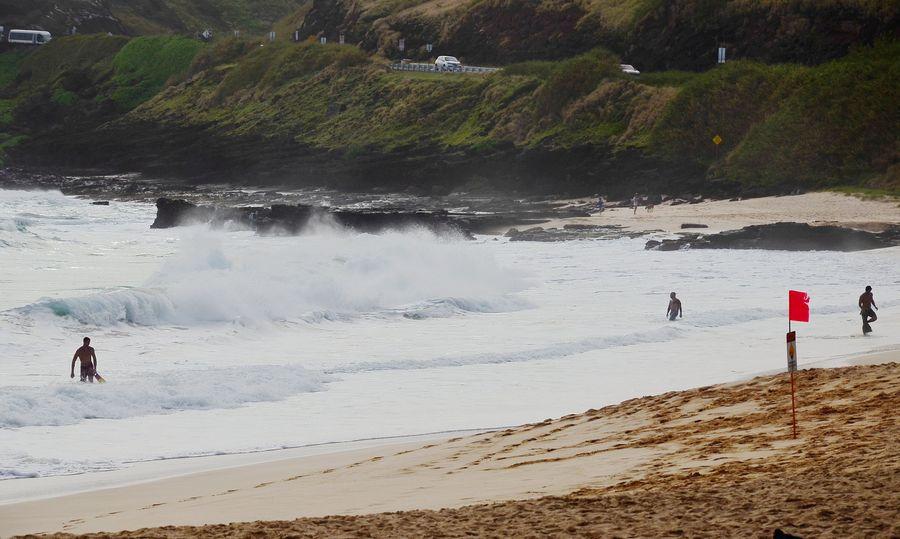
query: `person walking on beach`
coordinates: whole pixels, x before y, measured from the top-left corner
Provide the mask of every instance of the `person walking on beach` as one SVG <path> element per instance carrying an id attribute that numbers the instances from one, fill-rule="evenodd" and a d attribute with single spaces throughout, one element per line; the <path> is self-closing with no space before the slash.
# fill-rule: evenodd
<path id="1" fill-rule="evenodd" d="M 666 315 L 670 321 L 674 321 L 679 316 L 683 318 L 682 304 L 680 300 L 676 298 L 676 293 L 673 291 L 670 295 L 670 302 L 669 302 Z"/>
<path id="2" fill-rule="evenodd" d="M 873 332 L 870 323 L 877 320 L 877 316 L 873 310 L 878 310 L 874 300 L 871 286 L 866 286 L 865 291 L 859 298 L 858 303 L 863 323 L 863 335 Z"/>
<path id="3" fill-rule="evenodd" d="M 81 360 L 80 373 L 80 381 L 93 383 L 97 368 L 97 359 L 94 348 L 90 347 L 90 338 L 86 337 L 83 340 L 83 346 L 76 350 L 72 360 L 70 377 L 74 379 L 74 369 L 76 360 Z"/>
<path id="4" fill-rule="evenodd" d="M 633 213 L 635 216 L 638 208 L 639 200 L 638 193 L 635 193 L 632 199 Z"/>

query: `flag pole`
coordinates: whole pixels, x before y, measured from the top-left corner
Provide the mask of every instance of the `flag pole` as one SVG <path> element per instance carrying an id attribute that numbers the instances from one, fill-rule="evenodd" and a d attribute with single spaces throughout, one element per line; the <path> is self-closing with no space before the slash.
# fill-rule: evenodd
<path id="1" fill-rule="evenodd" d="M 794 370 L 789 366 L 789 370 L 791 389 L 792 419 L 792 432 L 793 440 L 797 438 L 796 402 L 795 393 L 795 379 Z M 790 298 L 789 301 L 788 333 L 792 333 L 790 309 Z"/>
<path id="2" fill-rule="evenodd" d="M 795 385 L 794 372 L 792 369 L 790 373 L 791 389 L 792 415 L 792 430 L 793 438 L 796 439 L 797 437 L 797 425 L 796 414 L 795 391 Z"/>

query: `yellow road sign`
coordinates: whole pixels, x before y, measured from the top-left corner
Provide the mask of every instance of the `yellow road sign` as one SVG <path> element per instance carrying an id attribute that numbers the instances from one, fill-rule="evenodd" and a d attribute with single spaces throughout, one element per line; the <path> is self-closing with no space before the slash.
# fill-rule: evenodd
<path id="1" fill-rule="evenodd" d="M 719 135 L 715 135 L 712 139 L 712 141 L 715 143 L 713 144 L 720 145 L 723 141 L 723 140 Z"/>

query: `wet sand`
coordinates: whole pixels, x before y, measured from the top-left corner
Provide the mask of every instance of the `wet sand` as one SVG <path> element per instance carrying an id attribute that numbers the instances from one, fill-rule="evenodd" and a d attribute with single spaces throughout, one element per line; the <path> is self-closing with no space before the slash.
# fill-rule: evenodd
<path id="1" fill-rule="evenodd" d="M 387 446 L 217 470 L 141 484 L 0 507 L 0 534 L 137 530 L 119 535 L 137 537 L 292 536 L 296 537 L 497 536 L 521 535 L 770 537 L 776 527 L 803 537 L 887 537 L 900 535 L 900 425 L 896 420 L 900 400 L 900 352 L 886 352 L 877 359 L 893 363 L 800 371 L 797 375 L 800 433 L 796 440 L 791 437 L 789 380 L 786 374 L 630 400 L 614 406 L 519 427 L 435 442 Z"/>

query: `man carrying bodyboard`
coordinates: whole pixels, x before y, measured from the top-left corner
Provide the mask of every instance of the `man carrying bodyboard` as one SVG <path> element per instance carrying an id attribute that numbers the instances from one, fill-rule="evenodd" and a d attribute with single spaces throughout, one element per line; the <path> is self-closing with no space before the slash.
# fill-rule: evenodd
<path id="1" fill-rule="evenodd" d="M 105 381 L 97 373 L 97 359 L 94 348 L 90 347 L 90 338 L 86 337 L 83 340 L 83 346 L 77 349 L 72 359 L 70 377 L 74 379 L 74 369 L 76 360 L 81 360 L 80 373 L 80 381 L 93 383 L 95 378 L 101 383 Z"/>

